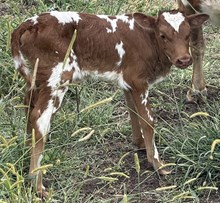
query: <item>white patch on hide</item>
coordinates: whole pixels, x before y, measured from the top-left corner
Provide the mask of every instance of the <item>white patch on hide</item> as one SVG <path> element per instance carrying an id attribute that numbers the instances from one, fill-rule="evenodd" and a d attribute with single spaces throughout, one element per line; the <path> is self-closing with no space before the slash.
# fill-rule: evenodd
<path id="1" fill-rule="evenodd" d="M 110 28 L 106 28 L 107 32 L 108 33 L 112 33 L 116 31 L 117 27 L 118 20 L 120 20 L 124 23 L 128 24 L 131 31 L 132 30 L 134 29 L 134 20 L 133 18 L 129 19 L 129 17 L 125 15 L 119 15 L 114 17 L 116 18 L 111 19 L 109 16 L 105 15 L 98 15 L 96 16 L 102 19 L 106 19 L 105 20 L 110 23 L 111 27 L 111 30 Z"/>
<path id="2" fill-rule="evenodd" d="M 63 63 L 59 63 L 52 69 L 52 73 L 49 79 L 48 80 L 48 86 L 51 86 L 49 87 L 54 88 L 58 86 L 59 84 L 60 86 L 61 76 L 61 75 L 63 71 Z"/>
<path id="3" fill-rule="evenodd" d="M 59 89 L 56 90 L 51 93 L 51 96 L 54 97 L 55 97 L 56 100 L 56 96 L 59 100 L 59 105 L 56 110 L 59 109 L 63 100 L 64 96 L 68 89 L 67 85 L 66 87 Z"/>
<path id="4" fill-rule="evenodd" d="M 76 12 L 62 12 L 56 11 L 52 11 L 51 10 L 50 15 L 56 17 L 59 23 L 63 23 L 62 24 L 74 22 L 78 23 L 81 19 L 78 13 Z"/>
<path id="5" fill-rule="evenodd" d="M 140 95 L 142 102 L 142 104 L 146 106 L 148 101 L 149 100 L 147 100 L 149 95 L 149 91 L 147 90 L 145 93 Z"/>
<path id="6" fill-rule="evenodd" d="M 153 146 L 154 144 L 154 158 L 158 160 L 159 162 L 159 154 L 154 140 Z"/>
<path id="7" fill-rule="evenodd" d="M 37 122 L 36 121 L 39 130 L 42 135 L 43 136 L 44 136 L 49 132 L 50 128 L 50 124 L 51 118 L 53 113 L 55 113 L 57 109 L 56 108 L 54 105 L 54 103 L 52 99 L 51 98 L 48 102 L 47 108 L 43 111 L 41 115 L 38 119 Z"/>
<path id="8" fill-rule="evenodd" d="M 36 15 L 32 17 L 27 19 L 26 21 L 31 20 L 32 21 L 34 25 L 38 23 L 37 18 L 40 16 Z"/>
<path id="9" fill-rule="evenodd" d="M 123 78 L 123 76 L 122 72 L 118 74 L 118 83 L 121 88 L 125 90 L 131 89 L 130 85 L 127 84 Z"/>
<path id="10" fill-rule="evenodd" d="M 13 59 L 15 67 L 16 70 L 20 68 L 21 66 L 25 65 L 25 60 L 21 52 L 19 50 L 19 55 L 14 57 Z"/>
<path id="11" fill-rule="evenodd" d="M 70 63 L 70 59 L 68 58 L 65 64 L 65 65 L 64 67 L 64 63 L 60 62 L 52 69 L 52 73 L 49 79 L 48 80 L 48 86 L 49 86 L 53 88 L 58 87 L 60 85 L 62 73 L 65 71 L 71 71 L 73 67 L 73 64 Z"/>
<path id="12" fill-rule="evenodd" d="M 147 113 L 147 117 L 148 115 L 149 120 L 153 122 L 154 120 L 150 113 L 149 109 L 147 108 L 145 108 L 145 109 Z"/>
<path id="13" fill-rule="evenodd" d="M 72 78 L 73 81 L 82 80 L 85 75 L 84 76 L 81 70 L 77 61 L 77 59 L 76 55 L 73 55 L 73 61 L 72 65 L 74 70 Z"/>
<path id="14" fill-rule="evenodd" d="M 96 16 L 102 19 L 106 19 L 105 20 L 110 23 L 112 29 L 106 28 L 107 32 L 110 33 L 115 32 L 117 27 L 117 19 L 116 18 L 114 19 L 110 19 L 109 16 L 105 15 L 98 15 Z"/>
<path id="15" fill-rule="evenodd" d="M 81 70 L 79 68 L 75 68 L 75 70 L 73 74 L 73 81 L 81 80 L 85 78 L 86 77 L 99 78 L 103 80 L 112 81 L 116 81 L 122 89 L 127 90 L 131 88 L 126 82 L 123 78 L 123 76 L 122 72 L 110 71 L 104 72 L 102 73 L 97 71 Z"/>
<path id="16" fill-rule="evenodd" d="M 122 62 L 123 55 L 125 54 L 125 51 L 123 47 L 123 43 L 121 40 L 121 42 L 116 44 L 115 48 L 117 51 L 120 58 L 120 60 L 115 64 L 118 66 L 120 66 Z"/>
<path id="17" fill-rule="evenodd" d="M 131 30 L 135 29 L 134 28 L 134 18 L 129 19 L 129 17 L 125 15 L 118 15 L 117 17 L 116 15 L 116 19 L 123 21 L 125 23 L 129 24 L 130 31 Z"/>
<path id="18" fill-rule="evenodd" d="M 16 56 L 13 58 L 13 59 L 16 71 L 18 69 L 19 69 L 22 64 L 22 61 L 20 57 Z"/>
<path id="19" fill-rule="evenodd" d="M 144 139 L 144 135 L 143 130 L 144 129 L 140 128 L 141 134 L 143 139 Z"/>

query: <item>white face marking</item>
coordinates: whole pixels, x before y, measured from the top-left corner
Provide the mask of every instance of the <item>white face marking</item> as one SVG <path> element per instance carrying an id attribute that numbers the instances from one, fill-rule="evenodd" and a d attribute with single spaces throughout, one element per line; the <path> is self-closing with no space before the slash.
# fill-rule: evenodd
<path id="1" fill-rule="evenodd" d="M 155 142 L 154 143 L 154 158 L 158 160 L 159 162 L 159 155 Z"/>
<path id="2" fill-rule="evenodd" d="M 116 63 L 118 67 L 119 66 L 120 66 L 122 62 L 123 55 L 125 54 L 125 51 L 123 47 L 123 43 L 121 40 L 121 42 L 116 44 L 115 48 L 117 51 L 120 58 L 120 60 Z"/>
<path id="3" fill-rule="evenodd" d="M 133 18 L 129 19 L 129 17 L 124 15 L 115 16 L 115 18 L 114 19 L 110 19 L 109 16 L 105 15 L 98 15 L 96 16 L 102 19 L 106 19 L 105 20 L 110 23 L 111 27 L 111 29 L 107 28 L 106 27 L 107 33 L 111 33 L 115 32 L 117 28 L 117 24 L 118 20 L 120 20 L 125 23 L 129 24 L 130 31 L 131 30 L 135 29 L 134 28 L 134 20 Z"/>
<path id="4" fill-rule="evenodd" d="M 165 12 L 161 15 L 163 15 L 165 20 L 173 27 L 176 32 L 179 32 L 179 28 L 181 24 L 184 20 L 185 19 L 182 13 L 178 12 L 179 13 L 172 14 L 168 12 Z"/>
<path id="5" fill-rule="evenodd" d="M 53 103 L 54 103 L 52 99 L 50 100 L 49 100 L 47 108 L 46 108 L 38 119 L 37 121 L 37 125 L 41 134 L 44 136 L 49 132 L 50 128 L 50 122 L 52 114 L 56 112 L 57 109 L 56 108 Z"/>
<path id="6" fill-rule="evenodd" d="M 70 23 L 74 21 L 77 23 L 80 21 L 78 20 L 82 20 L 81 19 L 78 13 L 76 12 L 64 12 L 52 11 L 51 10 L 50 15 L 56 17 L 59 23 L 65 24 L 66 23 Z"/>
<path id="7" fill-rule="evenodd" d="M 142 104 L 146 106 L 148 101 L 147 100 L 147 99 L 149 95 L 149 91 L 147 89 L 145 93 L 140 95 L 140 96 L 142 100 Z"/>

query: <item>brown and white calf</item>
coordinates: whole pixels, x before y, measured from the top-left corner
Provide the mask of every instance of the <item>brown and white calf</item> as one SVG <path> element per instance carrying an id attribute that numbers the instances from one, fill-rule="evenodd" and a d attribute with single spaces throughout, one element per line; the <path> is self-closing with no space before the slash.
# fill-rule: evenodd
<path id="1" fill-rule="evenodd" d="M 204 40 L 203 35 L 202 26 L 198 27 L 191 30 L 191 51 L 193 59 L 193 67 L 192 86 L 191 90 L 188 91 L 187 96 L 187 100 L 190 101 L 196 101 L 196 99 L 202 98 L 206 99 L 207 91 L 204 76 L 202 66 L 203 59 L 204 53 Z M 205 13 L 209 15 L 210 17 L 210 21 L 214 24 L 220 26 L 220 0 L 178 0 L 178 5 L 180 10 L 185 12 L 187 16 L 196 13 Z M 194 96 L 200 96 L 196 98 Z"/>
<path id="2" fill-rule="evenodd" d="M 191 30 L 201 26 L 202 23 L 208 19 L 208 16 L 204 14 L 198 14 L 185 17 L 184 14 L 176 10 L 161 12 L 157 17 L 153 17 L 138 13 L 114 16 L 85 14 L 86 13 L 68 12 L 60 12 L 54 11 L 42 14 L 29 19 L 23 23 L 13 32 L 11 45 L 15 67 L 21 74 L 27 82 L 27 90 L 25 100 L 25 105 L 29 105 L 28 116 L 28 134 L 34 128 L 35 141 L 36 145 L 32 149 L 30 168 L 30 176 L 36 176 L 37 184 L 37 192 L 44 197 L 46 193 L 42 183 L 42 173 L 32 171 L 40 166 L 45 142 L 45 138 L 49 131 L 52 118 L 59 108 L 62 102 L 64 95 L 68 88 L 68 84 L 81 80 L 89 76 L 95 76 L 104 79 L 117 82 L 124 91 L 131 119 L 133 140 L 134 144 L 140 147 L 146 147 L 147 157 L 148 161 L 162 174 L 169 173 L 165 169 L 161 169 L 162 164 L 154 141 L 154 120 L 148 98 L 149 92 L 149 88 L 155 83 L 161 80 L 169 73 L 170 69 L 173 64 L 179 68 L 183 69 L 192 64 L 192 59 L 189 53 L 189 39 Z M 75 30 L 77 33 L 75 40 L 65 64 L 64 60 L 67 50 Z M 33 71 L 36 61 L 39 61 L 36 75 L 35 88 L 30 90 L 31 83 L 33 82 Z M 29 70 L 25 65 L 25 58 L 29 63 L 31 68 Z"/>

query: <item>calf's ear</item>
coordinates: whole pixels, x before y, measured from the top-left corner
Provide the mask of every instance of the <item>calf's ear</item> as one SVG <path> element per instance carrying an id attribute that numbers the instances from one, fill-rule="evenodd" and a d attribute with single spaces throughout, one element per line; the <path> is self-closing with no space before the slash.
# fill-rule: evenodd
<path id="1" fill-rule="evenodd" d="M 145 29 L 153 30 L 155 28 L 156 24 L 156 18 L 151 16 L 147 16 L 141 13 L 134 13 L 133 16 L 134 19 L 137 24 L 141 27 Z"/>
<path id="2" fill-rule="evenodd" d="M 193 15 L 187 16 L 188 21 L 191 27 L 192 28 L 196 28 L 201 27 L 203 23 L 209 19 L 209 15 L 205 14 L 195 14 Z"/>

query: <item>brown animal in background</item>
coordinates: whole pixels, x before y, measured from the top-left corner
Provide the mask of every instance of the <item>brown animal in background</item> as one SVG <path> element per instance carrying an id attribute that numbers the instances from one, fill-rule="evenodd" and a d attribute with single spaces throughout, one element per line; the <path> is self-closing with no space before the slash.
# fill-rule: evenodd
<path id="1" fill-rule="evenodd" d="M 170 69 L 173 64 L 180 69 L 184 69 L 192 64 L 192 59 L 189 53 L 189 41 L 191 29 L 199 28 L 202 23 L 208 19 L 208 16 L 204 14 L 198 14 L 185 17 L 182 13 L 176 10 L 161 12 L 156 18 L 139 13 L 115 16 L 99 15 L 71 12 L 60 12 L 54 11 L 42 14 L 29 19 L 20 25 L 12 34 L 12 53 L 16 68 L 21 74 L 27 82 L 27 87 L 30 88 L 33 76 L 33 71 L 36 61 L 39 61 L 36 75 L 35 88 L 33 89 L 31 100 L 30 99 L 31 89 L 26 90 L 25 105 L 30 105 L 28 119 L 28 134 L 34 128 L 36 145 L 32 149 L 30 168 L 30 176 L 36 177 L 37 185 L 37 191 L 40 196 L 46 196 L 47 194 L 42 183 L 42 176 L 41 172 L 33 172 L 33 170 L 40 166 L 45 142 L 45 138 L 49 131 L 52 118 L 61 105 L 64 95 L 68 88 L 68 84 L 84 79 L 87 76 L 94 76 L 117 82 L 124 92 L 130 114 L 132 127 L 133 141 L 138 147 L 146 148 L 148 162 L 161 174 L 166 174 L 170 172 L 160 168 L 163 164 L 160 159 L 154 140 L 154 120 L 148 99 L 149 89 L 153 84 L 162 80 L 169 73 Z M 66 63 L 64 63 L 64 58 L 75 30 L 77 32 L 76 39 L 67 58 Z M 26 68 L 24 57 L 29 61 L 31 69 Z"/>
<path id="2" fill-rule="evenodd" d="M 198 99 L 205 99 L 207 95 L 207 91 L 203 72 L 202 65 L 204 53 L 204 40 L 203 36 L 202 25 L 200 27 L 194 28 L 191 31 L 191 50 L 193 61 L 193 67 L 192 86 L 191 90 L 188 91 L 187 96 L 187 101 L 191 102 L 195 102 L 197 98 Z M 210 17 L 210 21 L 214 24 L 220 26 L 220 0 L 178 0 L 178 3 L 179 9 L 189 15 L 200 12 L 208 14 Z"/>

